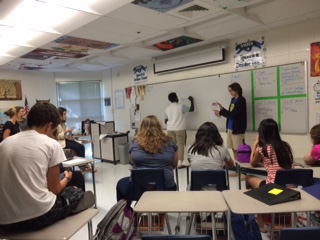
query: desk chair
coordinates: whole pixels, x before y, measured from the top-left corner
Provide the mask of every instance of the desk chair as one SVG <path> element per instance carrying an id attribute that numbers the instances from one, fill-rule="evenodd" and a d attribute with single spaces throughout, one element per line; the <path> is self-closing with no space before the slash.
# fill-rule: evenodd
<path id="1" fill-rule="evenodd" d="M 286 169 L 284 170 L 278 170 L 276 173 L 275 179 L 275 183 L 286 187 L 304 187 L 311 186 L 313 183 L 313 170 L 311 169 Z M 287 214 L 279 214 L 278 221 L 279 221 L 278 225 L 280 230 L 282 228 L 281 224 L 282 225 L 286 226 L 286 221 L 290 223 L 290 215 Z M 296 219 L 295 213 L 291 213 L 291 227 L 295 227 L 296 223 L 295 219 Z M 271 216 L 271 231 L 273 234 L 274 228 L 275 216 L 273 213 Z M 310 217 L 308 213 L 308 221 L 310 224 Z"/>
<path id="2" fill-rule="evenodd" d="M 193 191 L 197 191 L 213 188 L 213 190 L 223 191 L 224 190 L 228 190 L 229 188 L 229 179 L 227 178 L 226 171 L 224 170 L 195 170 L 191 171 L 191 183 L 190 190 Z"/>
<path id="3" fill-rule="evenodd" d="M 131 190 L 131 201 L 138 201 L 144 192 L 149 191 L 166 191 L 165 184 L 164 169 L 154 169 L 148 168 L 150 169 L 132 169 L 131 172 L 132 185 Z M 169 223 L 169 219 L 167 214 L 165 214 L 165 217 L 168 230 L 169 234 L 171 234 L 171 228 Z M 148 217 L 148 226 L 151 226 L 152 223 L 151 218 L 151 214 L 149 214 Z M 130 225 L 132 224 L 131 222 Z"/>
<path id="4" fill-rule="evenodd" d="M 300 186 L 304 187 L 311 186 L 313 183 L 313 170 L 311 169 L 288 169 L 284 170 L 278 170 L 276 174 L 275 181 L 275 183 L 284 186 L 295 186 L 293 187 Z"/>
<path id="5" fill-rule="evenodd" d="M 195 236 L 187 235 L 164 235 L 160 236 L 142 236 L 142 240 L 175 240 L 179 239 L 184 240 L 211 240 L 211 237 L 208 235 L 193 235 Z"/>
<path id="6" fill-rule="evenodd" d="M 228 176 L 226 172 L 228 170 L 195 170 L 191 171 L 191 181 L 190 190 L 192 191 L 211 190 L 215 190 L 219 191 L 228 190 L 229 188 L 229 181 Z M 202 233 L 202 225 L 204 225 L 206 230 L 207 230 L 207 225 L 210 226 L 212 225 L 207 223 L 214 221 L 213 222 L 215 225 L 215 218 L 212 213 L 212 215 L 206 217 L 205 222 L 202 221 L 202 213 L 198 213 L 201 214 L 197 216 L 198 222 L 200 219 L 200 229 Z M 190 225 L 187 224 L 187 226 L 186 231 L 187 229 L 190 233 L 192 223 L 194 218 L 194 214 L 191 214 L 190 223 Z M 219 223 L 221 228 L 225 231 L 223 217 L 225 216 L 221 215 L 222 220 L 223 221 Z M 189 219 L 187 217 L 187 223 Z M 210 216 L 211 216 L 211 220 L 210 221 Z M 205 216 L 207 215 L 206 213 Z M 197 229 L 197 224 L 196 227 Z"/>
<path id="7" fill-rule="evenodd" d="M 88 224 L 88 239 L 93 240 L 92 225 L 92 218 L 97 215 L 99 211 L 96 209 L 87 209 L 77 214 L 69 216 L 50 225 L 44 228 L 38 230 L 23 232 L 2 232 L 0 229 L 0 239 L 15 240 L 44 240 L 42 239 L 51 240 L 64 240 L 69 239 L 77 232 L 86 224 Z"/>
<path id="8" fill-rule="evenodd" d="M 145 191 L 165 191 L 165 183 L 164 170 L 162 169 L 132 169 L 131 172 L 132 185 L 131 190 L 131 201 L 138 201 L 142 195 Z"/>
<path id="9" fill-rule="evenodd" d="M 280 232 L 280 236 L 279 240 L 299 240 L 303 239 L 312 240 L 318 240 L 320 235 L 320 228 L 316 227 L 307 227 L 305 228 L 292 228 L 282 229 Z"/>

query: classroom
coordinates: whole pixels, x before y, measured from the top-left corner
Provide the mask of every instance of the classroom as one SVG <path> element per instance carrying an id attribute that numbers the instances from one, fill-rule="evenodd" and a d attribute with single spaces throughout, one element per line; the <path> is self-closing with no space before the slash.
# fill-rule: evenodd
<path id="1" fill-rule="evenodd" d="M 309 133 L 310 128 L 320 122 L 320 91 L 316 88 L 320 81 L 320 73 L 313 74 L 311 63 L 311 45 L 316 42 L 320 47 L 320 2 L 316 0 L 307 0 L 302 3 L 298 0 L 262 0 L 247 1 L 236 1 L 238 5 L 229 1 L 224 13 L 217 14 L 214 21 L 208 15 L 198 19 L 206 19 L 201 25 L 171 10 L 170 15 L 160 11 L 155 15 L 152 10 L 132 4 L 130 0 L 110 1 L 110 5 L 101 3 L 94 6 L 85 17 L 79 16 L 59 33 L 51 31 L 51 36 L 45 36 L 34 45 L 25 46 L 17 51 L 5 52 L 0 48 L 0 80 L 21 80 L 23 97 L 19 100 L 10 100 L 0 99 L 0 108 L 5 109 L 15 106 L 24 106 L 27 95 L 29 108 L 36 103 L 37 99 L 48 100 L 59 107 L 59 101 L 57 84 L 72 82 L 101 81 L 101 109 L 103 118 L 98 121 L 115 121 L 115 131 L 124 133 L 130 130 L 129 139 L 133 138 L 140 121 L 133 114 L 131 99 L 125 97 L 125 90 L 130 87 L 145 86 L 145 96 L 139 99 L 141 117 L 151 114 L 158 115 L 164 126 L 164 110 L 161 106 L 170 105 L 166 95 L 173 89 L 184 98 L 192 95 L 195 105 L 195 113 L 190 113 L 190 127 L 187 131 L 187 147 L 193 142 L 197 128 L 202 122 L 211 121 L 209 114 L 201 114 L 209 111 L 209 106 L 203 106 L 202 103 L 213 103 L 219 100 L 227 108 L 231 97 L 228 92 L 229 78 L 224 82 L 220 81 L 206 89 L 205 79 L 216 81 L 223 80 L 230 76 L 238 75 L 251 77 L 252 71 L 295 65 L 302 65 L 305 94 L 304 116 L 296 119 L 288 118 L 282 124 L 293 128 L 297 125 L 298 133 L 290 130 L 281 134 L 282 139 L 290 144 L 295 158 L 303 158 L 312 146 Z M 88 57 L 69 62 L 62 60 L 39 62 L 21 57 L 47 44 L 54 46 L 53 41 L 65 35 L 80 38 L 85 38 L 97 41 L 113 43 L 110 52 L 94 53 Z M 251 40 L 264 42 L 264 65 L 250 68 L 236 66 L 236 45 Z M 190 56 L 195 59 L 199 58 L 207 52 L 223 49 L 223 61 L 214 64 L 210 63 L 157 73 L 155 68 L 158 63 L 169 61 Z M 195 47 L 187 47 L 157 54 L 154 44 L 170 40 L 185 35 L 196 39 L 200 37 L 205 43 L 195 43 Z M 186 0 L 186 7 L 196 5 L 209 8 L 212 13 L 217 9 L 221 10 L 222 1 L 194 0 Z M 147 81 L 135 82 L 133 71 L 138 65 L 146 68 Z M 1 0 L 0 5 L 0 14 L 10 10 L 9 2 L 13 2 L 17 5 L 23 0 Z M 257 135 L 251 121 L 251 127 L 246 133 L 246 143 L 252 145 Z M 225 119 L 218 119 L 219 132 L 226 143 Z M 155 27 L 157 23 L 152 21 L 145 23 L 147 17 L 155 18 L 159 15 L 159 26 Z M 117 93 L 123 94 L 124 98 L 120 108 Z M 159 102 L 152 113 L 152 101 Z M 251 92 L 251 83 L 246 81 L 247 90 Z M 103 11 L 98 14 L 100 7 L 113 9 Z M 7 26 L 5 21 L 0 20 L 0 26 Z M 29 65 L 29 68 L 21 69 L 22 64 Z M 249 115 L 252 120 L 252 110 L 248 109 Z M 98 205 L 103 203 L 98 195 Z M 97 18 L 105 15 L 105 21 Z M 107 28 L 111 29 L 109 38 L 105 36 L 109 33 Z M 105 99 L 109 100 L 111 104 L 105 104 Z M 49 64 L 56 64 L 52 69 Z M 144 20 L 140 15 L 146 14 Z M 156 94 L 156 88 L 159 92 L 164 94 Z M 170 20 L 175 22 L 170 26 Z M 139 26 L 142 32 L 137 32 Z M 189 84 L 195 89 L 188 88 Z M 177 9 L 182 10 L 181 6 Z"/>

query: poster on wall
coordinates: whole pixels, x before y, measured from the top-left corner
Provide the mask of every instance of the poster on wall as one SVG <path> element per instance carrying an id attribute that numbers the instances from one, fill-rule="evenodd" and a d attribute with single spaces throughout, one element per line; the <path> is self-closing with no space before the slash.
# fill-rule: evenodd
<path id="1" fill-rule="evenodd" d="M 320 76 L 320 42 L 314 42 L 316 43 L 311 43 L 310 48 L 310 75 L 311 77 L 315 77 Z"/>
<path id="2" fill-rule="evenodd" d="M 3 101 L 10 100 L 22 100 L 22 95 L 21 80 L 10 80 L 0 79 L 0 100 L 5 100 Z"/>
<path id="3" fill-rule="evenodd" d="M 317 79 L 316 81 L 316 79 L 312 81 L 315 83 L 313 83 L 314 97 L 314 102 L 317 106 L 318 105 L 320 104 L 320 80 Z"/>
<path id="4" fill-rule="evenodd" d="M 143 82 L 147 82 L 148 79 L 147 74 L 147 66 L 146 66 L 141 65 L 137 66 L 133 68 L 134 82 L 136 84 Z"/>
<path id="5" fill-rule="evenodd" d="M 235 48 L 235 53 L 234 57 L 235 61 L 235 69 L 238 70 L 256 67 L 263 67 L 265 64 L 265 54 L 264 37 L 262 37 L 260 41 L 258 40 L 249 40 L 246 42 L 240 43 L 236 43 Z"/>
<path id="6" fill-rule="evenodd" d="M 5 124 L 5 122 L 9 120 L 8 116 L 3 113 L 9 109 L 7 108 L 0 108 L 0 124 Z"/>
<path id="7" fill-rule="evenodd" d="M 115 108 L 118 109 L 124 109 L 125 107 L 125 91 L 123 90 L 115 90 Z"/>

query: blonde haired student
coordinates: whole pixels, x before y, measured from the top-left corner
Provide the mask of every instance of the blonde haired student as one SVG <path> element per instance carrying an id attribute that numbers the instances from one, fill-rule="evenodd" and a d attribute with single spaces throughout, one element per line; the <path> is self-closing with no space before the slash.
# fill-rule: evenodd
<path id="1" fill-rule="evenodd" d="M 133 169 L 154 168 L 160 168 L 164 169 L 165 179 L 165 189 L 176 191 L 176 185 L 174 179 L 173 169 L 177 167 L 178 161 L 178 147 L 172 138 L 164 133 L 160 122 L 156 116 L 151 115 L 144 118 L 139 128 L 137 135 L 132 141 L 129 148 L 130 160 L 133 164 Z M 121 199 L 130 199 L 130 190 L 131 182 L 130 177 L 126 177 L 119 180 L 116 187 L 117 193 L 117 202 Z"/>
<path id="2" fill-rule="evenodd" d="M 3 131 L 3 140 L 12 135 L 16 134 L 21 131 L 20 127 L 17 121 L 18 119 L 22 119 L 25 113 L 25 112 L 24 108 L 20 106 L 16 106 L 9 109 L 5 112 L 3 113 L 9 117 L 9 120 L 4 124 Z"/>

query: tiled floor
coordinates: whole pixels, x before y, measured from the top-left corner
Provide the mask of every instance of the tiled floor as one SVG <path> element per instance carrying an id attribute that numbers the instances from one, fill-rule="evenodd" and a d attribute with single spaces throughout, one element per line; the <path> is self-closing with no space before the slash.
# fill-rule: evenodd
<path id="1" fill-rule="evenodd" d="M 95 166 L 97 170 L 95 174 L 97 195 L 97 206 L 99 210 L 99 214 L 93 219 L 93 229 L 95 233 L 96 227 L 100 220 L 105 216 L 107 212 L 116 202 L 116 183 L 120 178 L 125 177 L 129 175 L 129 171 L 130 165 L 123 165 L 119 164 L 115 165 L 111 163 L 97 161 Z M 179 171 L 179 185 L 180 191 L 185 191 L 187 185 L 186 172 L 186 168 L 177 170 Z M 73 236 L 72 240 L 81 240 L 88 239 L 87 230 L 87 226 L 85 226 L 75 235 Z M 86 182 L 86 186 L 87 190 L 92 190 L 92 178 L 91 173 L 86 173 L 85 176 Z M 230 189 L 238 189 L 238 181 L 236 177 L 230 177 Z M 177 219 L 177 215 L 170 215 L 170 225 L 173 230 Z M 183 216 L 180 226 L 182 227 L 180 233 L 184 235 L 185 225 L 185 216 Z M 218 236 L 219 240 L 226 239 L 226 236 Z M 269 239 L 269 237 L 265 235 L 263 238 L 265 240 Z M 244 188 L 244 183 L 242 180 L 242 188 Z"/>

